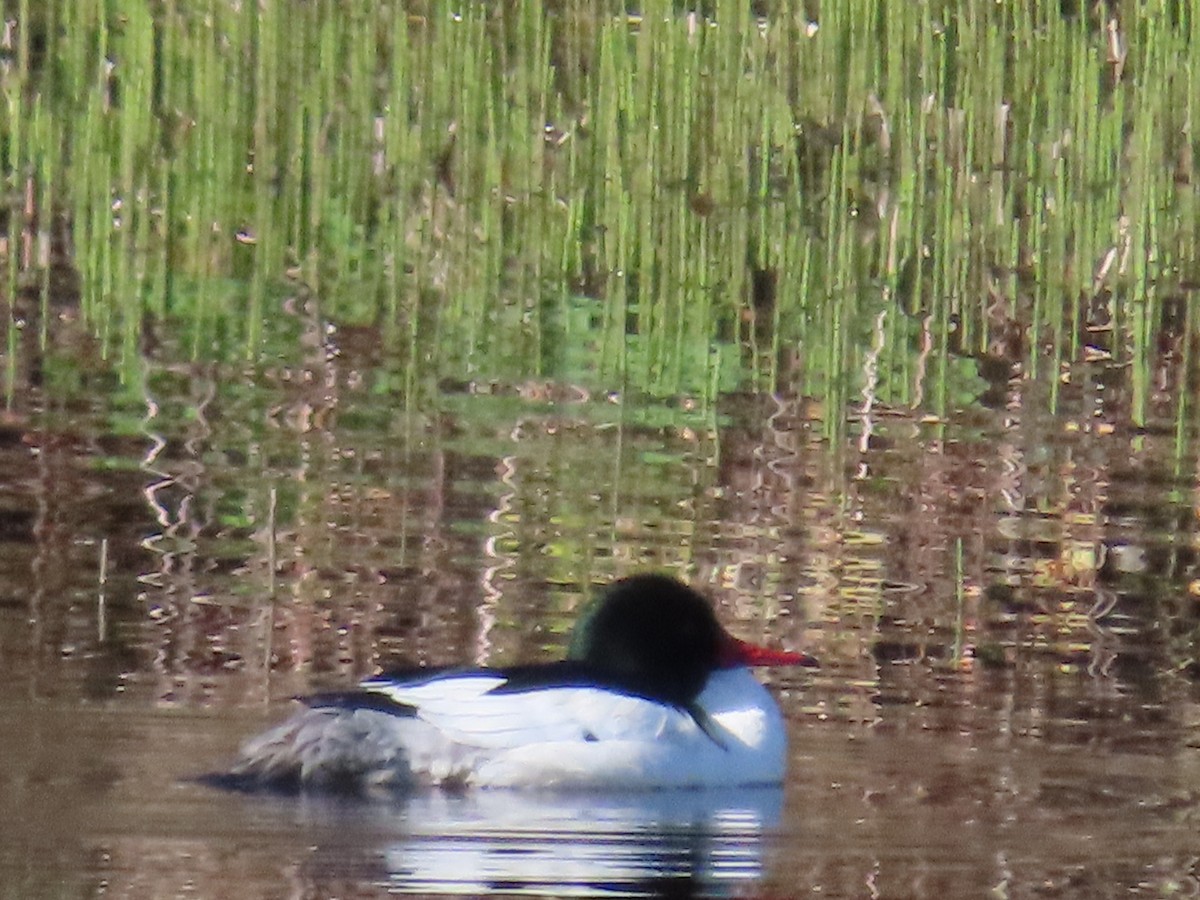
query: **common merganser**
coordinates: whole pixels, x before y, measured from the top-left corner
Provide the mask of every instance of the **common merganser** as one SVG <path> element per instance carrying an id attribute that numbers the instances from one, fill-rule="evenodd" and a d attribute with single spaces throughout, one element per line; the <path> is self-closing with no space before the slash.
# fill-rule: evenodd
<path id="1" fill-rule="evenodd" d="M 780 665 L 817 666 L 808 654 L 767 649 L 734 638 L 721 627 L 707 599 L 673 578 L 645 573 L 617 581 L 579 618 L 565 661 L 501 668 L 425 669 L 367 679 L 355 690 L 306 697 L 307 709 L 247 743 L 233 767 L 217 780 L 235 787 L 407 787 L 415 785 L 592 789 L 629 789 L 769 785 L 783 781 L 787 739 L 781 713 L 770 693 L 751 674 L 747 666 Z"/>

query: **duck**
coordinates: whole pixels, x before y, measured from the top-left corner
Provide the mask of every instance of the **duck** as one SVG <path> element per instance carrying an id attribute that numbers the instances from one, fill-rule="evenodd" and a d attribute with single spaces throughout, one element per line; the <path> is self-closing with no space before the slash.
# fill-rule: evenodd
<path id="1" fill-rule="evenodd" d="M 808 653 L 773 649 L 738 639 L 722 628 L 708 599 L 668 574 L 637 574 L 615 581 L 578 617 L 565 660 L 500 667 L 422 668 L 370 677 L 351 690 L 320 693 L 304 698 L 302 711 L 244 744 L 231 767 L 211 780 L 233 788 L 400 790 L 429 787 L 457 790 L 477 788 L 620 790 L 778 786 L 785 776 L 787 745 L 785 722 L 774 698 L 749 670 L 762 666 L 818 666 Z"/>

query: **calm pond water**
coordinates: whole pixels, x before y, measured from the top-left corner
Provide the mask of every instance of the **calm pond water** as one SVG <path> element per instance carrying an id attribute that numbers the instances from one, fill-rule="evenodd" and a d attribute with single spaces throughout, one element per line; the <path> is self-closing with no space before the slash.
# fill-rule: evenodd
<path id="1" fill-rule="evenodd" d="M 1045 391 L 1015 380 L 1002 404 L 973 403 L 947 421 L 863 406 L 846 411 L 846 437 L 827 438 L 820 409 L 802 398 L 730 394 L 707 412 L 682 399 L 593 394 L 573 384 L 440 382 L 418 395 L 388 392 L 389 359 L 359 360 L 346 353 L 314 363 L 248 371 L 192 366 L 149 355 L 144 392 L 126 396 L 103 370 L 82 365 L 69 401 L 41 392 L 0 432 L 0 652 L 8 684 L 0 708 L 0 894 L 5 897 L 378 896 L 396 892 L 884 897 L 1166 895 L 1197 890 L 1195 833 L 1200 812 L 1200 713 L 1191 658 L 1195 629 L 1195 438 L 1182 455 L 1172 428 L 1116 429 L 1085 391 L 1056 418 L 1037 412 Z M 561 654 L 574 612 L 592 586 L 643 569 L 669 569 L 705 589 L 735 633 L 817 653 L 822 669 L 773 678 L 791 733 L 790 775 L 782 791 L 611 796 L 421 795 L 393 804 L 226 794 L 188 780 L 225 762 L 242 739 L 287 713 L 289 697 L 399 664 L 536 660 Z M 1082 379 L 1115 377 L 1100 365 Z"/>

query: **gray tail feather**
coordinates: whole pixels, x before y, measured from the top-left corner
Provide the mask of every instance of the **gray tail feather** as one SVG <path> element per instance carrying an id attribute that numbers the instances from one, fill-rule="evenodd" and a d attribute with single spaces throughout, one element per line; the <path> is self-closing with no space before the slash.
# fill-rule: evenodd
<path id="1" fill-rule="evenodd" d="M 244 744 L 236 761 L 227 771 L 201 776 L 200 781 L 211 786 L 240 791 L 262 790 L 295 791 L 307 788 L 355 791 L 371 788 L 406 788 L 412 783 L 412 776 L 406 757 L 389 726 L 388 716 L 376 710 L 317 707 L 304 710 Z"/>

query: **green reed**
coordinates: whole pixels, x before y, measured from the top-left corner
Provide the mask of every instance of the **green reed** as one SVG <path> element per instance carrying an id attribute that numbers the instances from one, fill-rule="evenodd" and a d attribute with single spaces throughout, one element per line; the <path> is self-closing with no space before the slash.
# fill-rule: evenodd
<path id="1" fill-rule="evenodd" d="M 1111 322 L 1115 360 L 1148 372 L 1164 293 L 1195 277 L 1197 233 L 1193 134 L 1200 75 L 1191 53 L 1200 33 L 1193 10 L 1167 0 L 1064 15 L 1058 4 L 889 3 L 865 0 L 823 5 L 818 24 L 791 7 L 759 20 L 748 2 L 722 4 L 715 19 L 657 0 L 632 13 L 622 3 L 578 0 L 541 4 L 274 4 L 125 0 L 102 4 L 50 3 L 38 11 L 22 0 L 2 85 L 5 189 L 11 199 L 31 188 L 37 211 L 70 219 L 86 317 L 108 348 L 131 369 L 147 315 L 173 323 L 193 356 L 256 357 L 279 329 L 280 301 L 293 278 L 310 286 L 326 319 L 376 325 L 393 347 L 423 356 L 433 371 L 497 377 L 564 376 L 656 394 L 686 391 L 707 397 L 735 386 L 804 391 L 845 406 L 882 314 L 879 391 L 888 402 L 946 409 L 973 384 L 960 359 L 998 354 L 1034 377 L 1052 377 L 1081 358 L 1096 308 Z M 17 228 L 10 229 L 6 290 L 11 299 L 36 268 L 15 253 Z M 1141 377 L 1130 414 L 1143 419 L 1148 395 Z M 938 352 L 918 362 L 913 347 L 931 339 Z M 20 340 L 9 329 L 9 365 Z"/>

